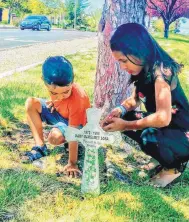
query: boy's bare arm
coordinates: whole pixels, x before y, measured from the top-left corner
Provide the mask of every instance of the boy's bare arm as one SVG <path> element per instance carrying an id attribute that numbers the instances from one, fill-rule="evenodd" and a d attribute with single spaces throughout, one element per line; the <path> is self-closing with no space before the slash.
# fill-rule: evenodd
<path id="1" fill-rule="evenodd" d="M 78 156 L 78 142 L 74 141 L 70 142 L 69 143 L 69 156 L 68 163 L 71 164 L 75 165 L 77 164 Z"/>
<path id="2" fill-rule="evenodd" d="M 63 171 L 66 172 L 67 175 L 71 177 L 78 177 L 76 176 L 81 175 L 81 171 L 79 170 L 77 165 L 78 155 L 78 142 L 72 141 L 73 142 L 69 142 L 69 155 L 68 164 L 64 167 Z"/>

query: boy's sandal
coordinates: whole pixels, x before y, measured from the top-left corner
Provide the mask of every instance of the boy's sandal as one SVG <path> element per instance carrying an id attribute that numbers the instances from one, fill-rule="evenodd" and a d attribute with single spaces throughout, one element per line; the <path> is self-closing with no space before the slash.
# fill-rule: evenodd
<path id="1" fill-rule="evenodd" d="M 30 163 L 36 160 L 48 155 L 48 150 L 45 144 L 43 147 L 39 146 L 34 146 L 31 151 L 29 151 L 25 152 L 23 157 L 22 159 L 22 163 Z M 35 152 L 32 152 L 33 151 Z"/>

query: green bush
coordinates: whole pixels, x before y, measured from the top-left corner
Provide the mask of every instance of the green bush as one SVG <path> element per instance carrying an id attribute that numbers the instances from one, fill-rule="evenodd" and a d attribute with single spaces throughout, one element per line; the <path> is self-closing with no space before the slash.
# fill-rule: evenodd
<path id="1" fill-rule="evenodd" d="M 86 31 L 87 29 L 87 27 L 83 25 L 81 25 L 77 28 L 82 31 Z"/>
<path id="2" fill-rule="evenodd" d="M 12 23 L 15 27 L 19 27 L 20 23 L 22 19 L 18 17 L 14 17 L 16 18 L 13 18 Z"/>
<path id="3" fill-rule="evenodd" d="M 87 26 L 86 31 L 95 32 L 99 31 L 95 28 L 89 27 L 88 27 Z"/>
<path id="4" fill-rule="evenodd" d="M 16 27 L 19 27 L 20 21 L 15 21 L 11 23 Z"/>
<path id="5" fill-rule="evenodd" d="M 2 21 L 0 23 L 1 24 L 7 25 L 8 23 L 8 21 L 4 21 L 6 20 Z"/>

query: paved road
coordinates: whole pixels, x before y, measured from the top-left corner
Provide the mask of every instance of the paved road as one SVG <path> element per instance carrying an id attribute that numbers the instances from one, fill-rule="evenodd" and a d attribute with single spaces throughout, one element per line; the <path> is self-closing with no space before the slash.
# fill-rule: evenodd
<path id="1" fill-rule="evenodd" d="M 88 32 L 77 31 L 59 30 L 51 30 L 50 32 L 46 31 L 42 31 L 22 30 L 24 31 L 17 29 L 0 29 L 0 50 L 9 48 L 22 46 L 26 45 L 39 43 L 44 42 L 58 41 L 63 40 L 67 40 L 80 39 L 84 37 L 95 37 L 96 33 Z"/>

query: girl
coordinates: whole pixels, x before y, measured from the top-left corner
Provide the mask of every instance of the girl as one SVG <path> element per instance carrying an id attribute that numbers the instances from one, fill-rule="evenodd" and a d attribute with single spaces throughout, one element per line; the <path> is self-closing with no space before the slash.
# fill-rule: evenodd
<path id="1" fill-rule="evenodd" d="M 120 106 L 115 108 L 102 122 L 102 126 L 105 131 L 120 131 L 134 140 L 138 142 L 144 152 L 152 157 L 156 160 L 143 167 L 150 170 L 158 166 L 159 173 L 154 176 L 151 181 L 156 186 L 164 187 L 181 175 L 185 168 L 186 164 L 189 159 L 189 103 L 184 93 L 179 81 L 178 76 L 181 66 L 168 55 L 158 44 L 142 25 L 134 23 L 128 23 L 119 26 L 113 35 L 110 41 L 110 46 L 114 57 L 119 63 L 122 69 L 126 70 L 131 76 L 131 81 L 135 87 L 132 96 L 124 101 Z M 145 105 L 146 112 L 133 111 L 139 106 L 141 102 Z"/>

